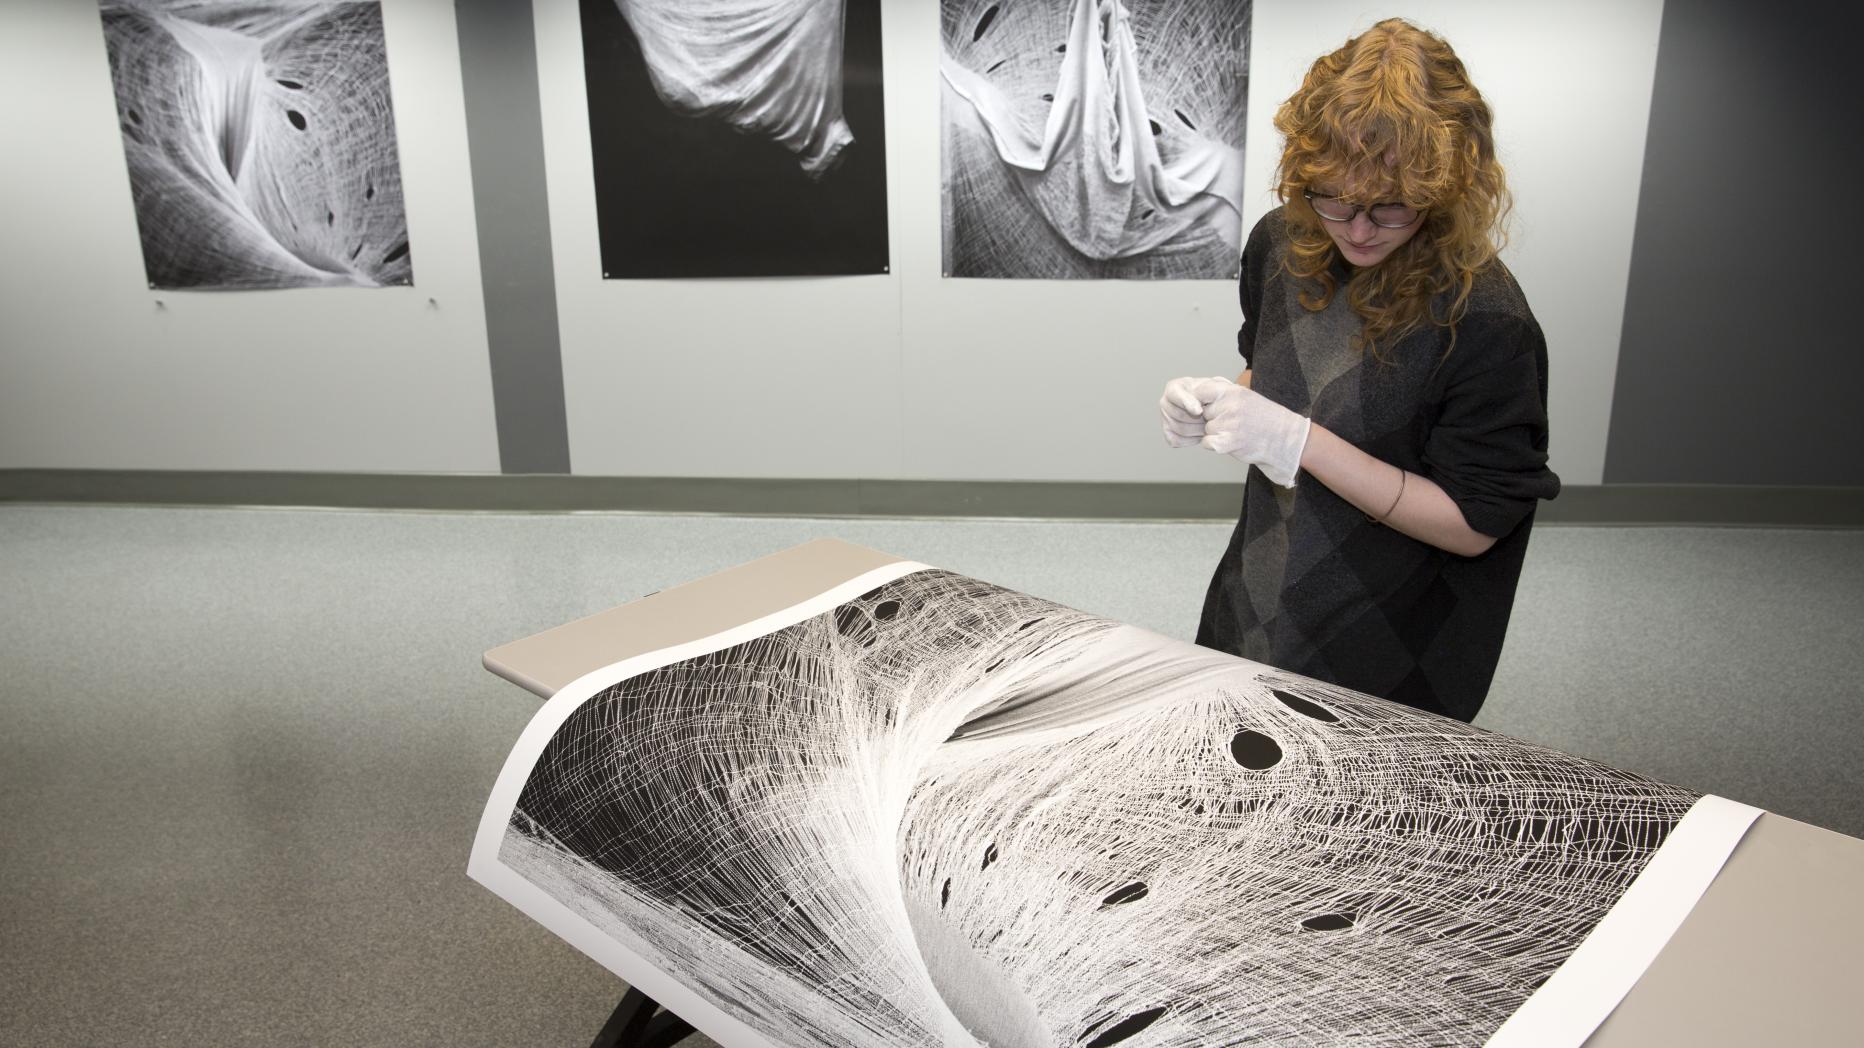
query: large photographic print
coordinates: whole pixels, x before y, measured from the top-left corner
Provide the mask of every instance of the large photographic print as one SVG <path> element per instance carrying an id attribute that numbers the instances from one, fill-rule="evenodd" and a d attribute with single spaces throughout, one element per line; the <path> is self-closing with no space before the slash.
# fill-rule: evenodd
<path id="1" fill-rule="evenodd" d="M 610 668 L 560 692 L 526 731 L 493 792 L 474 850 L 472 874 L 727 1045 L 1191 1046 L 1218 1043 L 1479 1044 L 1493 1036 L 1567 963 L 1659 853 L 1713 799 L 919 564 L 859 577 L 790 613 Z M 1566 1043 L 1536 1022 L 1544 1043 Z"/>
<path id="2" fill-rule="evenodd" d="M 889 269 L 879 0 L 580 0 L 603 275 L 618 278 L 871 274 Z"/>
<path id="3" fill-rule="evenodd" d="M 944 273 L 953 277 L 1046 278 L 1234 278 L 1238 270 L 1251 0 L 1182 0 L 1168 4 L 1114 0 L 942 0 L 942 53 Z"/>
<path id="4" fill-rule="evenodd" d="M 379 3 L 288 0 L 102 0 L 101 10 L 149 286 L 169 290 L 411 285 L 412 269 Z"/>

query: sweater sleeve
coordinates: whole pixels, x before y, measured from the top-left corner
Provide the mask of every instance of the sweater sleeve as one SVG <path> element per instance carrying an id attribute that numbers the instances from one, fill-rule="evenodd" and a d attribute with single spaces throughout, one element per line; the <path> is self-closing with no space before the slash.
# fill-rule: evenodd
<path id="1" fill-rule="evenodd" d="M 1277 261 L 1272 257 L 1275 249 L 1268 225 L 1271 218 L 1265 216 L 1253 229 L 1244 247 L 1241 259 L 1239 283 L 1239 295 L 1242 317 L 1237 339 L 1238 351 L 1246 370 L 1254 356 L 1254 346 L 1259 328 L 1257 320 L 1267 268 Z"/>
<path id="2" fill-rule="evenodd" d="M 1446 375 L 1441 402 L 1422 451 L 1423 472 L 1456 501 L 1471 529 L 1496 538 L 1509 534 L 1533 509 L 1538 500 L 1555 498 L 1561 488 L 1559 478 L 1547 467 L 1546 354 L 1544 337 L 1531 319 L 1508 315 L 1470 316 L 1461 327 L 1456 347 L 1443 365 Z"/>

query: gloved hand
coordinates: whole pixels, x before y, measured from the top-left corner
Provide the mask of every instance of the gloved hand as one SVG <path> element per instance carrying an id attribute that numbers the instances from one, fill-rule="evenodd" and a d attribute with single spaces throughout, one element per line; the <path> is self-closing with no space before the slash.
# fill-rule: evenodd
<path id="1" fill-rule="evenodd" d="M 1168 444 L 1188 447 L 1194 433 L 1202 433 L 1195 440 L 1200 446 L 1256 466 L 1271 481 L 1282 486 L 1293 486 L 1310 429 L 1309 419 L 1225 378 L 1178 379 L 1167 385 L 1161 404 Z M 1198 402 L 1193 412 L 1191 400 Z"/>
<path id="2" fill-rule="evenodd" d="M 1206 433 L 1200 389 L 1207 391 L 1212 398 L 1228 379 L 1184 377 L 1175 379 L 1167 384 L 1159 402 L 1164 436 L 1169 446 L 1176 448 L 1200 444 Z"/>
<path id="3" fill-rule="evenodd" d="M 1205 431 L 1201 446 L 1254 465 L 1273 483 L 1286 487 L 1293 486 L 1310 430 L 1311 420 L 1272 401 L 1251 389 L 1226 381 L 1214 398 L 1204 399 L 1210 388 L 1199 387 Z"/>

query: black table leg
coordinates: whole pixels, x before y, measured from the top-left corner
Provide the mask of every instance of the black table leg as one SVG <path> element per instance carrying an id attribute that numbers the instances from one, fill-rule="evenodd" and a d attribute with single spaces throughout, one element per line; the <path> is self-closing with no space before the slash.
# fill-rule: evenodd
<path id="1" fill-rule="evenodd" d="M 661 1009 L 659 1004 L 634 987 L 630 987 L 592 1043 L 591 1048 L 669 1048 L 693 1032 L 693 1027 L 672 1013 Z"/>

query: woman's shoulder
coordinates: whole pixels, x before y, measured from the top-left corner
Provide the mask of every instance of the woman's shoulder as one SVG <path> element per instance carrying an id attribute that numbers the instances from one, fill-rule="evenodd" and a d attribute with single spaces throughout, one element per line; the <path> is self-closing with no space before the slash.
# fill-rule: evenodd
<path id="1" fill-rule="evenodd" d="M 1504 262 L 1496 257 L 1475 273 L 1464 317 L 1494 323 L 1532 326 L 1538 332 L 1538 325 L 1524 291 Z"/>
<path id="2" fill-rule="evenodd" d="M 1465 310 L 1457 322 L 1454 350 L 1446 361 L 1448 372 L 1478 371 L 1501 364 L 1524 353 L 1534 353 L 1544 358 L 1546 350 L 1544 334 L 1518 282 L 1500 259 L 1495 259 L 1476 273 Z M 1448 340 L 1441 333 L 1438 340 Z"/>
<path id="3" fill-rule="evenodd" d="M 1260 284 L 1277 271 L 1287 249 L 1287 233 L 1284 208 L 1279 206 L 1260 218 L 1252 228 L 1242 251 L 1242 266 L 1245 277 Z"/>
<path id="4" fill-rule="evenodd" d="M 1246 241 L 1249 248 L 1280 247 L 1287 242 L 1286 205 L 1278 205 L 1257 220 Z"/>

